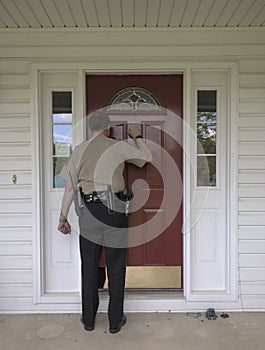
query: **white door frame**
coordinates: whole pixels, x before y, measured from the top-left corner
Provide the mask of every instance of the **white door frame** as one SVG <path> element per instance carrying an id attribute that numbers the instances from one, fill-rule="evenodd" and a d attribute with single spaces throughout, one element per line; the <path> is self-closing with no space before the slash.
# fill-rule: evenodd
<path id="1" fill-rule="evenodd" d="M 40 105 L 40 78 L 41 72 L 53 72 L 74 70 L 78 76 L 78 100 L 76 113 L 81 120 L 85 113 L 85 74 L 183 74 L 183 119 L 184 123 L 183 134 L 183 141 L 185 152 L 183 156 L 183 214 L 185 219 L 189 213 L 191 196 L 190 185 L 191 175 L 188 156 L 189 156 L 190 134 L 188 128 L 184 125 L 190 125 L 191 119 L 191 93 L 192 71 L 197 69 L 224 70 L 229 71 L 229 83 L 231 100 L 228 107 L 230 132 L 229 143 L 230 158 L 229 163 L 229 194 L 228 203 L 230 215 L 229 222 L 229 249 L 228 253 L 229 265 L 229 292 L 225 299 L 216 295 L 211 299 L 210 294 L 206 298 L 199 295 L 191 298 L 190 261 L 190 235 L 184 235 L 183 240 L 183 295 L 167 294 L 158 297 L 147 295 L 139 298 L 137 294 L 126 298 L 125 305 L 126 311 L 181 311 L 199 309 L 213 305 L 213 300 L 219 297 L 218 307 L 225 309 L 236 309 L 240 307 L 237 297 L 237 273 L 238 267 L 237 248 L 238 244 L 237 225 L 237 139 L 237 127 L 238 83 L 238 65 L 234 63 L 183 63 L 173 62 L 167 63 L 167 69 L 160 68 L 166 66 L 162 63 L 156 62 L 151 65 L 144 63 L 138 63 L 132 68 L 131 64 L 123 62 L 123 69 L 118 68 L 118 63 L 104 63 L 86 64 L 79 63 L 63 64 L 55 63 L 33 64 L 31 75 L 31 91 L 33 99 L 32 108 L 32 128 L 34 152 L 33 184 L 33 194 L 34 220 L 33 227 L 34 233 L 33 249 L 34 301 L 40 310 L 63 311 L 80 311 L 80 296 L 75 295 L 65 296 L 46 296 L 42 294 L 42 287 L 41 226 L 41 164 L 40 123 L 41 114 Z M 100 311 L 107 311 L 107 299 L 103 296 L 101 302 Z M 78 132 L 84 140 L 85 135 L 84 124 L 83 129 Z M 189 222 L 186 221 L 185 229 L 189 230 Z"/>

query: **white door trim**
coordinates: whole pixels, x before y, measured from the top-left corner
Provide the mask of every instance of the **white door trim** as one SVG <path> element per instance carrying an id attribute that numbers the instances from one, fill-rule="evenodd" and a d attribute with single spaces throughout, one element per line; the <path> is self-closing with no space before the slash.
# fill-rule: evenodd
<path id="1" fill-rule="evenodd" d="M 123 69 L 119 68 L 121 64 L 101 62 L 97 63 L 63 63 L 55 63 L 33 64 L 31 73 L 32 113 L 32 132 L 34 152 L 33 159 L 34 163 L 33 172 L 33 194 L 34 217 L 33 228 L 34 232 L 33 239 L 33 269 L 34 279 L 33 283 L 34 295 L 34 304 L 47 304 L 45 309 L 62 310 L 61 304 L 67 304 L 65 311 L 69 309 L 79 311 L 80 296 L 76 295 L 66 296 L 42 296 L 42 290 L 41 233 L 41 168 L 40 120 L 41 116 L 40 105 L 40 72 L 46 72 L 68 70 L 75 71 L 78 75 L 78 114 L 81 119 L 85 112 L 85 74 L 107 74 L 135 74 L 139 73 L 152 74 L 170 74 L 183 73 L 183 122 L 189 124 L 191 120 L 191 69 L 229 70 L 230 74 L 230 90 L 231 102 L 229 107 L 230 117 L 230 146 L 229 181 L 230 187 L 229 208 L 230 216 L 229 220 L 230 236 L 229 245 L 230 289 L 229 298 L 225 300 L 221 298 L 220 302 L 230 308 L 238 308 L 237 299 L 237 275 L 238 265 L 237 248 L 238 244 L 237 223 L 237 141 L 237 136 L 238 90 L 238 64 L 233 62 L 223 63 L 214 62 L 190 63 L 166 62 L 155 62 L 151 64 L 139 63 L 132 64 L 123 62 Z M 183 295 L 180 301 L 178 296 L 173 298 L 165 296 L 158 300 L 146 296 L 146 309 L 142 302 L 128 298 L 126 302 L 128 310 L 137 311 L 164 311 L 171 303 L 173 311 L 178 311 L 197 308 L 208 305 L 209 296 L 198 295 L 189 302 L 190 296 L 190 236 L 186 234 L 183 238 Z M 190 210 L 190 183 L 191 175 L 186 153 L 184 155 L 183 172 L 184 176 L 183 191 L 183 214 L 186 218 Z M 183 131 L 184 149 L 190 144 L 188 130 L 184 127 Z M 106 308 L 103 300 L 102 308 Z M 84 128 L 82 135 L 84 139 Z"/>

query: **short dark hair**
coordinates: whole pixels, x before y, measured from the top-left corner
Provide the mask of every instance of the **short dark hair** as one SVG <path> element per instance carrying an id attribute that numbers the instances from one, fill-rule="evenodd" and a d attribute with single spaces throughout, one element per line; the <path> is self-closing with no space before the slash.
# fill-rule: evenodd
<path id="1" fill-rule="evenodd" d="M 89 116 L 88 125 L 91 131 L 101 131 L 105 130 L 109 127 L 110 123 L 110 119 L 108 115 L 107 115 L 105 111 L 101 111 L 99 110 L 94 112 Z"/>

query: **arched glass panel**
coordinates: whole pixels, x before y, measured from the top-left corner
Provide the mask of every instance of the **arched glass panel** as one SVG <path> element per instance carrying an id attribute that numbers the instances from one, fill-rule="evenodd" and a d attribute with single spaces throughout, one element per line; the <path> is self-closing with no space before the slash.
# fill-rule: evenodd
<path id="1" fill-rule="evenodd" d="M 149 91 L 142 88 L 136 87 L 129 87 L 118 92 L 112 99 L 109 104 L 108 110 L 111 111 L 160 111 L 161 109 L 160 104 L 157 98 Z"/>

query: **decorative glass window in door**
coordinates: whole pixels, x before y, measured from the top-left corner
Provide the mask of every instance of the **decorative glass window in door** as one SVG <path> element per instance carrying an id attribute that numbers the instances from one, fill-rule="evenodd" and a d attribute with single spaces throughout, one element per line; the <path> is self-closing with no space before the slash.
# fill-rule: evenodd
<path id="1" fill-rule="evenodd" d="M 72 91 L 53 91 L 52 94 L 52 166 L 53 184 L 53 188 L 62 188 L 66 186 L 65 180 L 60 177 L 60 173 L 64 165 L 67 161 L 72 151 Z"/>
<path id="2" fill-rule="evenodd" d="M 217 155 L 216 151 L 217 129 L 217 90 L 198 90 L 197 93 L 197 186 L 216 186 L 216 159 Z"/>
<path id="3" fill-rule="evenodd" d="M 161 109 L 159 102 L 153 94 L 147 90 L 139 87 L 129 87 L 118 92 L 112 99 L 109 104 L 108 111 L 124 111 L 128 112 L 147 111 L 160 111 Z"/>

